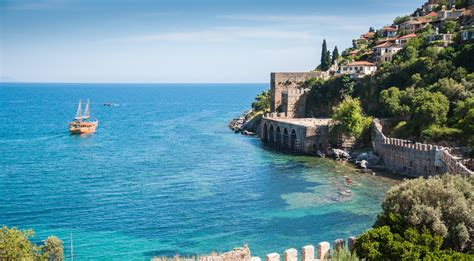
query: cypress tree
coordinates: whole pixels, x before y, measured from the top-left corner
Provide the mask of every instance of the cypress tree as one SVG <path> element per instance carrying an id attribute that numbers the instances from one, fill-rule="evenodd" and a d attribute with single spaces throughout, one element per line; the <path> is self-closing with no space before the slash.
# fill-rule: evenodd
<path id="1" fill-rule="evenodd" d="M 328 53 L 327 46 L 325 38 L 323 41 L 321 54 L 321 58 L 320 69 L 324 71 L 328 69 L 329 68 L 328 57 Z"/>
<path id="2" fill-rule="evenodd" d="M 335 63 L 339 57 L 340 56 L 339 53 L 337 46 L 336 45 L 332 53 L 332 59 L 331 64 L 335 64 Z"/>
<path id="3" fill-rule="evenodd" d="M 326 62 L 327 66 L 326 70 L 329 69 L 330 65 L 331 67 L 331 53 L 328 49 L 326 57 Z"/>

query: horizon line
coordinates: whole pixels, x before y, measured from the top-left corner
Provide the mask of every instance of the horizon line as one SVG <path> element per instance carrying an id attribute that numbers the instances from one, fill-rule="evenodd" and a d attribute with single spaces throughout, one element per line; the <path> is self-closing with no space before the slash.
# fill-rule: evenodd
<path id="1" fill-rule="evenodd" d="M 24 83 L 29 84 L 266 84 L 269 82 L 43 82 L 23 81 L 0 81 L 0 84 L 9 83 L 13 83 L 13 84 L 17 83 L 20 84 Z"/>

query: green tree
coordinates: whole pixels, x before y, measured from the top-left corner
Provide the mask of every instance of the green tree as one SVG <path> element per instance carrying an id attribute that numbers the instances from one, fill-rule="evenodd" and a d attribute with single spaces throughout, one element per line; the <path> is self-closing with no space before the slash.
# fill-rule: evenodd
<path id="1" fill-rule="evenodd" d="M 408 15 L 404 16 L 399 16 L 395 18 L 393 22 L 394 24 L 399 25 L 409 20 L 410 18 L 410 16 Z"/>
<path id="2" fill-rule="evenodd" d="M 447 115 L 449 108 L 449 103 L 448 98 L 439 92 L 433 93 L 428 91 L 422 90 L 416 91 L 412 100 L 412 112 L 413 120 L 416 126 L 421 130 L 422 130 L 433 124 L 438 125 L 444 124 L 447 119 Z"/>
<path id="3" fill-rule="evenodd" d="M 270 95 L 269 91 L 262 91 L 262 93 L 261 93 L 255 97 L 255 101 L 251 105 L 254 111 L 259 112 L 266 112 L 270 111 Z"/>
<path id="4" fill-rule="evenodd" d="M 410 110 L 408 93 L 405 91 L 401 91 L 396 87 L 391 87 L 390 89 L 384 90 L 380 93 L 379 100 L 384 110 L 387 111 L 390 116 L 394 116 L 399 117 L 404 116 L 410 113 Z"/>
<path id="5" fill-rule="evenodd" d="M 321 62 L 319 68 L 324 71 L 328 70 L 330 66 L 330 54 L 327 48 L 326 40 L 324 39 L 323 41 L 321 55 Z"/>
<path id="6" fill-rule="evenodd" d="M 331 63 L 332 65 L 336 63 L 335 62 L 339 59 L 340 54 L 339 56 L 339 52 L 337 47 L 336 45 L 332 53 L 332 59 Z"/>
<path id="7" fill-rule="evenodd" d="M 0 230 L 0 259 L 11 260 L 30 260 L 37 259 L 41 257 L 40 248 L 30 242 L 30 238 L 34 236 L 34 230 L 20 230 L 15 227 L 10 229 L 4 225 Z"/>
<path id="8" fill-rule="evenodd" d="M 442 23 L 440 32 L 443 33 L 455 33 L 457 26 L 457 22 L 449 20 L 446 20 Z"/>
<path id="9" fill-rule="evenodd" d="M 461 129 L 463 133 L 462 137 L 471 148 L 472 151 L 474 147 L 474 98 L 467 98 L 466 100 L 458 102 L 454 110 L 453 118 L 455 127 Z"/>
<path id="10" fill-rule="evenodd" d="M 433 85 L 432 89 L 440 92 L 447 97 L 450 101 L 455 102 L 467 98 L 470 93 L 466 92 L 465 86 L 460 83 L 456 82 L 454 79 L 448 78 L 442 78 L 444 79 L 440 79 L 437 83 Z"/>
<path id="11" fill-rule="evenodd" d="M 55 261 L 64 260 L 64 256 L 63 243 L 60 239 L 54 236 L 51 236 L 46 239 L 45 244 L 42 250 L 42 251 L 48 259 L 49 260 Z"/>
<path id="12" fill-rule="evenodd" d="M 335 108 L 332 118 L 333 124 L 330 129 L 337 133 L 349 136 L 353 136 L 357 138 L 361 135 L 364 130 L 369 127 L 372 120 L 372 118 L 368 117 L 363 114 L 359 99 L 354 99 L 348 96 Z"/>

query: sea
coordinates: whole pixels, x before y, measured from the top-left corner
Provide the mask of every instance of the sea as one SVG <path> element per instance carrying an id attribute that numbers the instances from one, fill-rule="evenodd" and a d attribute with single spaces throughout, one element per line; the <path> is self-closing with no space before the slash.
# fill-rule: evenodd
<path id="1" fill-rule="evenodd" d="M 383 176 L 356 172 L 350 165 L 327 159 L 284 153 L 262 144 L 260 139 L 233 133 L 227 126 L 228 122 L 249 108 L 256 94 L 269 88 L 268 84 L 82 84 L 60 83 L 0 83 L 0 225 L 36 231 L 32 241 L 39 244 L 51 234 L 63 240 L 66 260 L 71 260 L 71 248 L 74 260 L 149 260 L 156 256 L 190 256 L 225 251 L 248 244 L 253 255 L 265 258 L 266 253 L 277 252 L 282 254 L 285 249 L 296 248 L 360 234 L 371 227 L 380 211 L 384 193 L 398 181 Z M 98 132 L 88 135 L 70 135 L 67 122 L 73 120 L 79 99 L 84 103 L 90 98 L 92 117 L 99 120 Z M 347 176 L 354 182 L 350 187 L 344 182 Z M 116 106 L 103 106 L 113 102 Z M 343 193 L 349 188 L 352 194 Z"/>

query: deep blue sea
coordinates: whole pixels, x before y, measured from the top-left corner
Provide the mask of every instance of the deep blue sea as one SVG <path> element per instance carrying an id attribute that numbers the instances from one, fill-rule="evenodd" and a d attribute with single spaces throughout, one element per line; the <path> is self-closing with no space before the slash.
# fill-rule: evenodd
<path id="1" fill-rule="evenodd" d="M 253 254 L 263 258 L 266 253 L 279 252 L 292 247 L 299 249 L 305 245 L 356 235 L 369 228 L 376 218 L 384 193 L 395 181 L 376 175 L 356 173 L 351 167 L 325 159 L 279 153 L 263 146 L 259 139 L 235 134 L 226 127 L 228 121 L 249 107 L 256 94 L 267 88 L 268 84 L 43 84 L 1 83 L 0 89 L 0 224 L 36 230 L 34 241 L 38 242 L 50 235 L 56 235 L 64 241 L 66 256 L 70 255 L 70 237 L 72 233 L 75 260 L 149 260 L 152 256 L 205 254 L 214 251 L 225 251 L 248 243 Z M 66 124 L 74 117 L 78 100 L 90 98 L 92 115 L 101 121 L 96 133 L 85 136 L 69 135 Z M 346 189 L 344 175 L 350 176 L 356 185 L 351 187 L 352 196 L 344 197 L 339 193 Z M 104 107 L 103 102 L 118 103 L 119 107 Z"/>

